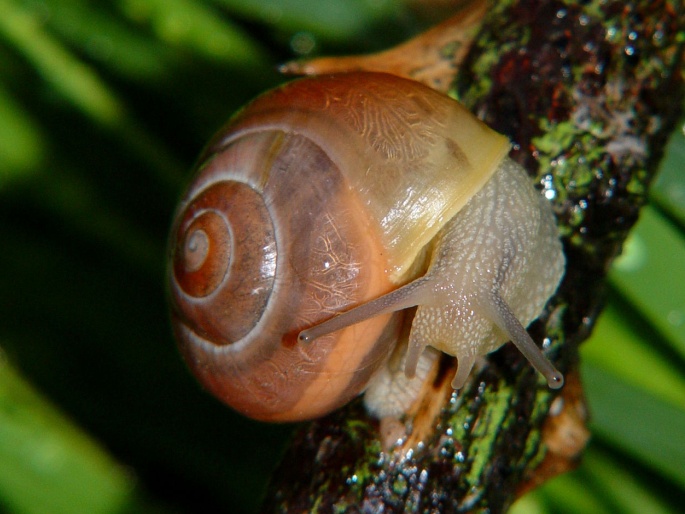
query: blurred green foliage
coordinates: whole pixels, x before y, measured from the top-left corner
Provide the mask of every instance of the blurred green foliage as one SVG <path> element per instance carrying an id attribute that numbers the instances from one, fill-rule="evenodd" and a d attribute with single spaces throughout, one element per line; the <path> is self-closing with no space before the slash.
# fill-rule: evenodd
<path id="1" fill-rule="evenodd" d="M 181 362 L 170 334 L 163 277 L 168 223 L 195 156 L 213 132 L 245 101 L 281 81 L 274 65 L 308 51 L 324 54 L 371 51 L 401 40 L 421 29 L 395 0 L 263 0 L 112 0 L 96 4 L 85 0 L 0 0 L 0 387 L 0 512 L 195 512 L 202 503 L 204 511 L 253 512 L 292 427 L 255 423 L 236 415 L 200 390 Z M 685 138 L 680 131 L 674 137 L 653 195 L 655 202 L 644 215 L 611 276 L 610 304 L 591 341 L 585 344 L 583 370 L 596 434 L 580 470 L 557 479 L 517 504 L 518 512 L 677 512 L 685 499 L 685 386 L 685 183 L 682 172 Z"/>

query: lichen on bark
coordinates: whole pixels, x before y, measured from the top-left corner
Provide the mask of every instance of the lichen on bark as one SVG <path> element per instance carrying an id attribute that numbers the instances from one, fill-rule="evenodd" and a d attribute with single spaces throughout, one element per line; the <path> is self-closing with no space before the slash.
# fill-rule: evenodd
<path id="1" fill-rule="evenodd" d="M 431 386 L 442 407 L 428 435 L 406 453 L 386 451 L 381 447 L 378 423 L 368 417 L 358 401 L 326 418 L 301 428 L 273 479 L 263 512 L 503 512 L 518 495 L 575 465 L 583 448 L 582 432 L 575 448 L 558 434 L 567 429 L 583 430 L 585 415 L 581 382 L 578 373 L 578 345 L 588 336 L 601 308 L 606 273 L 638 216 L 668 135 L 678 117 L 683 95 L 681 63 L 685 29 L 683 2 L 658 0 L 654 2 L 530 0 L 492 2 L 472 46 L 453 81 L 452 93 L 496 130 L 509 136 L 515 144 L 512 156 L 526 168 L 555 209 L 567 259 L 567 270 L 563 283 L 541 317 L 529 329 L 535 341 L 541 341 L 568 379 L 561 393 L 550 391 L 510 344 L 489 356 L 488 363 L 458 396 L 445 387 L 453 373 L 452 360 L 444 358 Z"/>

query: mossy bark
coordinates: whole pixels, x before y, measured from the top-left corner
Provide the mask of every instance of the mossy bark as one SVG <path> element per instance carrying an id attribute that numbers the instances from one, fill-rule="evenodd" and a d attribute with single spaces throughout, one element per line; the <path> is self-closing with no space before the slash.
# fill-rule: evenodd
<path id="1" fill-rule="evenodd" d="M 453 82 L 453 94 L 499 132 L 509 135 L 516 145 L 512 155 L 525 166 L 556 210 L 567 259 L 567 271 L 561 287 L 539 320 L 529 328 L 534 340 L 547 342 L 548 352 L 568 380 L 561 393 L 550 391 L 510 344 L 488 357 L 488 366 L 458 395 L 443 394 L 444 403 L 431 435 L 409 453 L 383 452 L 377 421 L 368 417 L 358 401 L 329 417 L 301 427 L 273 480 L 263 512 L 503 512 L 520 493 L 573 465 L 583 447 L 559 448 L 558 423 L 584 423 L 582 389 L 578 375 L 578 345 L 588 337 L 602 305 L 607 270 L 636 221 L 669 134 L 683 106 L 682 47 L 685 40 L 685 11 L 682 1 L 560 1 L 530 0 L 493 2 L 470 51 Z M 452 372 L 446 358 L 435 385 Z"/>

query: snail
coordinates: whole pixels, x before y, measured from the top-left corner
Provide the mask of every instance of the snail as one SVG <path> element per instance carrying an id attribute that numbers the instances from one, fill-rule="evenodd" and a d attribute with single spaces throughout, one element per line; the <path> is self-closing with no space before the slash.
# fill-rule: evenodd
<path id="1" fill-rule="evenodd" d="M 562 386 L 563 378 L 523 328 L 538 316 L 560 281 L 565 263 L 552 209 L 522 168 L 508 157 L 509 140 L 486 126 L 458 102 L 419 83 L 384 73 L 357 72 L 296 80 L 260 96 L 240 112 L 214 137 L 200 158 L 196 174 L 175 214 L 169 245 L 169 280 L 174 332 L 186 362 L 205 387 L 235 410 L 259 420 L 288 421 L 317 418 L 354 399 L 385 365 L 402 332 L 408 307 L 418 306 L 410 332 L 405 371 L 411 378 L 426 345 L 457 357 L 459 366 L 452 384 L 457 390 L 465 384 L 475 360 L 511 340 L 554 389 Z"/>

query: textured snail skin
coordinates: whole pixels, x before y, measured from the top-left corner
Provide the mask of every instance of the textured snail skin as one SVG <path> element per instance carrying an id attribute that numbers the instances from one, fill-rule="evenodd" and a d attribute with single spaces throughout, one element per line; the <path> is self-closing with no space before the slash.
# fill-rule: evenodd
<path id="1" fill-rule="evenodd" d="M 381 369 L 398 341 L 405 306 L 420 305 L 410 341 L 407 374 L 411 376 L 426 343 L 458 357 L 461 365 L 454 385 L 462 385 L 476 356 L 492 351 L 507 340 L 500 328 L 510 319 L 529 338 L 521 326 L 535 318 L 555 289 L 563 271 L 563 258 L 550 208 L 535 191 L 524 171 L 505 156 L 509 147 L 507 139 L 488 128 L 456 102 L 420 84 L 386 74 L 352 73 L 297 81 L 259 97 L 218 133 L 201 157 L 194 178 L 178 208 L 171 231 L 169 277 L 174 331 L 187 363 L 204 386 L 234 409 L 258 420 L 285 421 L 315 418 L 338 408 L 363 391 L 371 377 Z M 521 350 L 533 361 L 556 372 L 530 340 Z M 464 318 L 463 312 L 442 314 L 446 303 L 473 312 Z M 425 269 L 426 255 L 431 259 L 426 275 L 403 287 Z M 457 286 L 451 287 L 456 272 L 443 273 L 445 266 L 457 267 Z M 504 302 L 505 309 L 492 308 L 491 300 Z M 433 302 L 436 290 L 448 292 Z M 496 213 L 513 207 L 516 214 Z M 508 201 L 499 198 L 514 192 Z"/>

